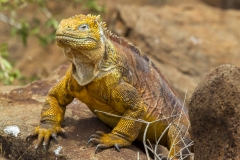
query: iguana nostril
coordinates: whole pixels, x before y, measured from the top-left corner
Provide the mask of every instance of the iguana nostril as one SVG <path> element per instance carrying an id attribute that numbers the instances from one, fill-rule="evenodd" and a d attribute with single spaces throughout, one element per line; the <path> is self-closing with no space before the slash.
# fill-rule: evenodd
<path id="1" fill-rule="evenodd" d="M 67 30 L 71 30 L 73 29 L 69 26 L 66 26 L 65 29 Z"/>

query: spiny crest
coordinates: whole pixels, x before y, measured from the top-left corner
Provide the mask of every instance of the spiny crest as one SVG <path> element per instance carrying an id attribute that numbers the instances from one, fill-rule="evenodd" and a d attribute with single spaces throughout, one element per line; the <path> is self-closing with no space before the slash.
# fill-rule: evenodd
<path id="1" fill-rule="evenodd" d="M 81 15 L 76 15 L 71 17 L 67 19 L 63 19 L 60 24 L 60 27 L 67 28 L 77 29 L 80 25 L 84 24 L 88 24 L 88 25 L 91 29 L 92 30 L 96 32 L 97 32 L 97 31 L 99 27 L 98 28 L 99 18 L 100 16 L 91 15 L 91 14 L 86 15 L 80 14 Z"/>
<path id="2" fill-rule="evenodd" d="M 106 29 L 106 34 L 109 39 L 114 42 L 118 44 L 123 47 L 128 48 L 130 50 L 131 50 L 132 53 L 137 55 L 141 57 L 150 64 L 148 65 L 158 70 L 156 67 L 151 61 L 138 47 L 133 44 L 129 42 L 124 38 L 117 35 L 116 35 L 110 31 Z"/>
<path id="3" fill-rule="evenodd" d="M 71 17 L 70 19 L 72 19 L 80 22 L 90 24 L 88 25 L 95 24 L 97 20 L 99 22 L 100 15 L 97 16 L 89 14 L 87 15 L 79 14 L 81 15 L 76 15 Z"/>
<path id="4" fill-rule="evenodd" d="M 108 30 L 106 22 L 101 22 L 100 19 L 100 15 L 93 15 L 89 14 L 87 15 L 79 14 L 81 15 L 76 15 L 71 17 L 70 19 L 80 23 L 85 23 L 90 25 L 91 26 L 96 25 L 97 27 L 96 23 L 98 23 L 101 27 L 104 32 L 105 36 L 110 36 L 120 38 L 109 30 Z"/>
<path id="5" fill-rule="evenodd" d="M 107 24 L 104 22 L 99 22 L 101 26 L 104 31 L 105 36 L 106 36 L 113 41 L 121 45 L 121 46 L 129 48 L 132 52 L 132 53 L 136 54 L 140 56 L 147 61 L 150 65 L 155 67 L 154 64 L 152 64 L 150 59 L 144 54 L 142 52 L 140 49 L 131 43 L 130 43 L 125 39 L 124 38 L 117 35 L 113 33 L 109 30 L 108 31 Z"/>
<path id="6" fill-rule="evenodd" d="M 108 31 L 107 24 L 104 22 L 100 22 L 100 24 L 102 28 L 104 31 L 105 36 L 111 40 L 119 44 L 123 47 L 129 48 L 132 52 L 132 53 L 136 54 L 140 56 L 148 62 L 149 62 L 150 65 L 152 65 L 150 60 L 145 54 L 144 55 L 140 49 L 131 43 L 130 43 L 125 39 L 124 38 L 117 35 L 113 33 L 109 30 Z"/>

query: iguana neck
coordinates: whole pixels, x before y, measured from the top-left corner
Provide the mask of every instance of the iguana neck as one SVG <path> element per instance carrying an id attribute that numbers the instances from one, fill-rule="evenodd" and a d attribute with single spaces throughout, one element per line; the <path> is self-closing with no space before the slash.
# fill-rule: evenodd
<path id="1" fill-rule="evenodd" d="M 101 54 L 96 54 L 96 52 L 104 52 L 103 48 L 99 48 L 98 50 L 94 51 L 96 55 L 94 60 L 91 59 L 89 55 L 92 53 L 88 51 L 85 51 L 83 54 L 83 51 L 81 52 L 78 51 L 70 48 L 64 48 L 64 53 L 65 55 L 72 64 L 72 74 L 75 79 L 79 84 L 79 85 L 83 86 L 89 83 L 94 80 L 94 79 L 100 72 L 98 66 L 102 58 L 103 57 L 99 55 Z M 97 56 L 99 57 L 96 57 Z"/>
<path id="2" fill-rule="evenodd" d="M 106 40 L 105 43 L 105 51 L 102 59 L 99 64 L 98 68 L 100 69 L 98 70 L 104 71 L 108 71 L 116 67 L 117 67 L 117 61 L 118 57 L 117 56 L 117 52 L 115 48 L 110 40 Z"/>
<path id="3" fill-rule="evenodd" d="M 104 45 L 95 50 L 87 51 L 80 51 L 82 52 L 69 48 L 64 48 L 63 50 L 65 55 L 72 64 L 72 74 L 73 76 L 79 84 L 79 85 L 83 86 L 91 82 L 101 73 L 111 70 L 111 69 L 116 67 L 116 53 L 115 49 L 113 45 L 110 41 L 106 40 Z M 91 59 L 92 55 L 89 54 L 94 54 L 95 56 L 94 60 Z"/>

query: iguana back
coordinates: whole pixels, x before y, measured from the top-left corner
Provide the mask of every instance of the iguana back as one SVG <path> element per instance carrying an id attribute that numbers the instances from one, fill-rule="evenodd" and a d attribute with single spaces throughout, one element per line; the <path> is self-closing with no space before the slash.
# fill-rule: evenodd
<path id="1" fill-rule="evenodd" d="M 155 120 L 156 119 L 166 117 L 170 117 L 174 115 L 182 113 L 183 114 L 187 112 L 186 108 L 182 102 L 178 97 L 164 77 L 159 70 L 154 64 L 146 55 L 142 53 L 142 51 L 132 44 L 128 42 L 124 39 L 120 37 L 110 35 L 109 38 L 111 42 L 116 50 L 118 57 L 117 65 L 124 78 L 125 81 L 133 86 L 138 89 L 138 91 L 146 104 L 148 109 L 149 117 L 153 116 Z"/>

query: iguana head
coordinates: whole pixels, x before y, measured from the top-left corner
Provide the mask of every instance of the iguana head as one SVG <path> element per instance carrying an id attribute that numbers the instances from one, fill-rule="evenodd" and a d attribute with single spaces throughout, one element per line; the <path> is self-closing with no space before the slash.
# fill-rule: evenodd
<path id="1" fill-rule="evenodd" d="M 91 50 L 97 48 L 104 40 L 104 36 L 103 31 L 104 23 L 99 22 L 99 16 L 88 15 L 84 15 L 80 14 L 69 18 L 67 19 L 62 20 L 56 33 L 57 44 L 61 47 L 64 48 L 70 48 L 78 50 Z"/>
<path id="2" fill-rule="evenodd" d="M 99 21 L 99 16 L 87 15 L 78 15 L 62 20 L 56 33 L 56 37 L 57 43 L 64 51 L 65 55 L 72 64 L 72 74 L 77 81 L 81 85 L 85 85 L 91 82 L 100 72 L 99 65 L 102 61 L 104 56 L 105 50 L 105 40 L 106 40 L 104 32 L 105 27 L 105 23 Z"/>

